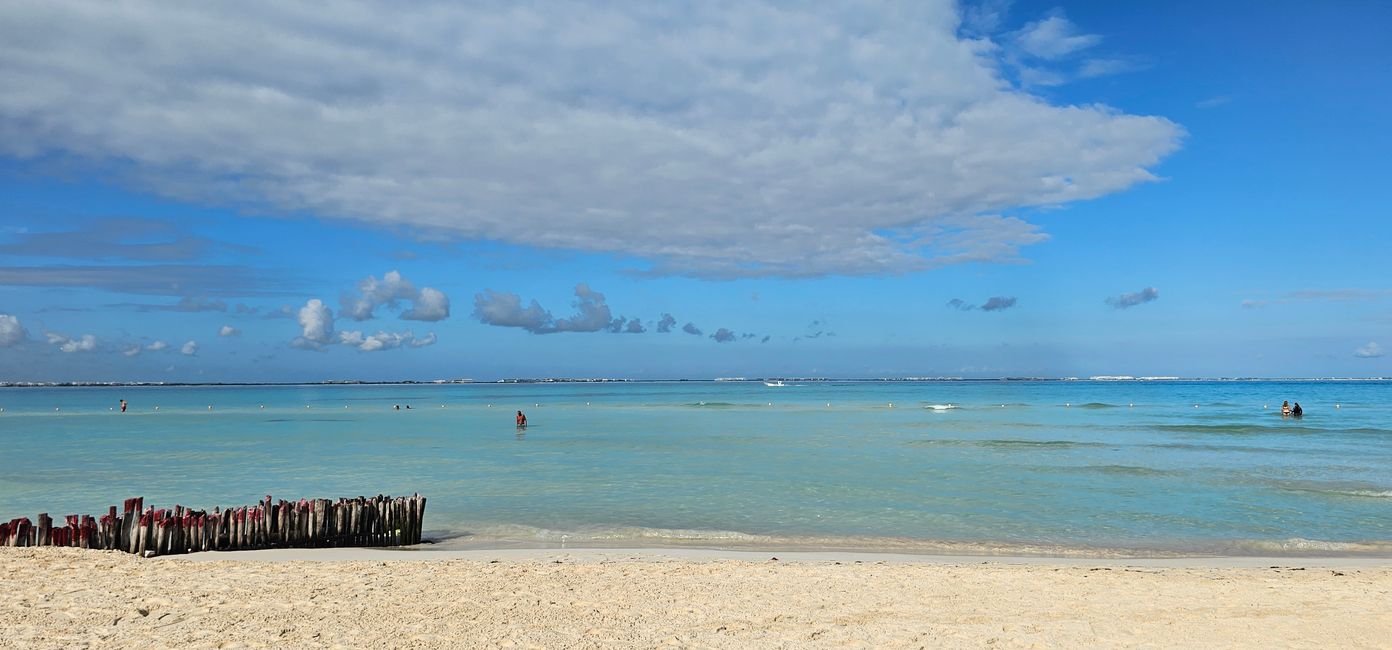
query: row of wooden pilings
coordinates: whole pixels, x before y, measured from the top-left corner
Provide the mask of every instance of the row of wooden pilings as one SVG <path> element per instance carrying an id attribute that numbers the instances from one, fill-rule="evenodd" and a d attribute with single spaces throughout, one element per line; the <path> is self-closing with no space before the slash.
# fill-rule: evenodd
<path id="1" fill-rule="evenodd" d="M 56 527 L 46 513 L 39 514 L 37 526 L 26 517 L 0 524 L 0 546 L 64 546 L 123 551 L 147 557 L 203 551 L 290 548 L 399 546 L 421 543 L 426 498 L 417 494 L 407 497 L 384 496 L 273 502 L 269 495 L 257 505 L 205 511 L 176 506 L 171 509 L 144 508 L 144 497 L 125 500 L 121 515 L 115 506 L 98 518 L 88 515 L 67 515 L 66 526 Z"/>

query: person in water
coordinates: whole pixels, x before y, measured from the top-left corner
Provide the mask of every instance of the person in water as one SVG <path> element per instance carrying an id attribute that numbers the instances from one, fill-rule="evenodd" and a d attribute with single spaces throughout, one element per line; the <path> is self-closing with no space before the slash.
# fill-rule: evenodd
<path id="1" fill-rule="evenodd" d="M 519 427 L 527 427 L 527 419 L 523 412 L 519 410 L 516 416 L 516 425 Z"/>
<path id="2" fill-rule="evenodd" d="M 1293 407 L 1291 411 L 1292 416 L 1298 418 L 1303 417 L 1303 409 L 1297 401 Z"/>
<path id="3" fill-rule="evenodd" d="M 1290 405 L 1289 401 L 1283 401 L 1281 409 L 1281 415 L 1286 418 L 1292 414 L 1292 409 Z"/>
<path id="4" fill-rule="evenodd" d="M 119 402 L 120 412 L 125 413 L 127 410 L 127 401 L 122 398 Z"/>

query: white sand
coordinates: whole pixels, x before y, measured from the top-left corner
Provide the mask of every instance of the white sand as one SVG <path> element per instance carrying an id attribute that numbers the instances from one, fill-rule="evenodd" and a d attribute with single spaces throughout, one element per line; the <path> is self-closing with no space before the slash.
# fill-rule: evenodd
<path id="1" fill-rule="evenodd" d="M 1224 559 L 1124 561 L 999 558 L 934 558 L 842 553 L 794 554 L 683 550 L 539 550 L 432 552 L 362 550 L 202 555 L 148 561 L 115 552 L 2 548 L 0 552 L 0 646 L 22 648 L 121 647 L 157 648 L 250 647 L 450 648 L 459 647 L 874 647 L 1392 647 L 1392 563 L 1387 560 Z"/>

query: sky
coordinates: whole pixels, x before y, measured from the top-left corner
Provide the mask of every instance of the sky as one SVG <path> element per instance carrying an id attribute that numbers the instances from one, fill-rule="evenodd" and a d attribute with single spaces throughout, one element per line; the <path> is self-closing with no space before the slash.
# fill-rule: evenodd
<path id="1" fill-rule="evenodd" d="M 822 7 L 786 3 L 428 2 L 399 5 L 336 0 L 311 6 L 71 2 L 0 4 L 0 275 L 0 381 L 264 381 L 490 379 L 513 377 L 1050 377 L 1102 375 L 1239 377 L 1392 376 L 1392 227 L 1384 190 L 1392 165 L 1390 4 L 1373 2 L 888 2 Z"/>

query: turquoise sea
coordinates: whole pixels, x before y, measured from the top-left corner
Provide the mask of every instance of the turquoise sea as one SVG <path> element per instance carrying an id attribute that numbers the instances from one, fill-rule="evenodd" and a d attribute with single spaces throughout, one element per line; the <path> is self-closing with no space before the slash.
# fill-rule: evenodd
<path id="1" fill-rule="evenodd" d="M 1090 554 L 1392 554 L 1392 383 L 1367 381 L 1057 381 L 795 382 L 772 388 L 760 382 L 688 382 L 621 383 L 2 388 L 0 400 L 0 518 L 99 512 L 129 496 L 145 496 L 147 504 L 205 507 L 248 504 L 267 494 L 285 498 L 419 492 L 428 496 L 427 527 L 439 548 L 469 546 L 662 546 L 855 548 L 931 552 Z M 1283 419 L 1278 413 L 1283 398 L 1302 403 L 1303 419 Z M 513 426 L 519 408 L 530 418 L 525 432 Z M 129 413 L 114 411 L 120 398 L 130 401 Z"/>

